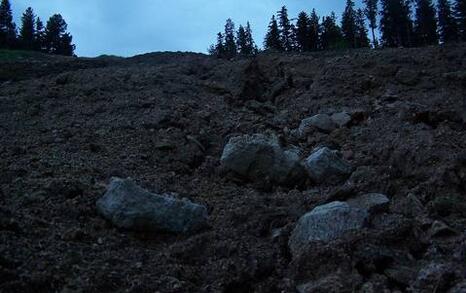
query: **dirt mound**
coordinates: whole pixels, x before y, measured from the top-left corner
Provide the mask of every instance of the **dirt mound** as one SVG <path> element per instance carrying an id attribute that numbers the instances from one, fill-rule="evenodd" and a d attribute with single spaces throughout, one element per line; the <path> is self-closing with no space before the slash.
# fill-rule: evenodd
<path id="1" fill-rule="evenodd" d="M 261 54 L 254 59 L 226 61 L 191 53 L 157 53 L 122 59 L 118 58 L 0 61 L 0 154 L 0 292 L 245 292 L 340 292 L 397 290 L 444 292 L 464 285 L 466 272 L 466 134 L 465 130 L 466 44 L 453 46 L 411 49 L 362 50 L 291 55 Z M 277 135 L 283 147 L 296 147 L 304 161 L 318 146 L 338 150 L 355 169 L 347 179 L 316 184 L 311 180 L 296 188 L 253 182 L 221 172 L 220 159 L 224 146 L 232 137 L 257 133 Z M 115 228 L 98 214 L 96 204 L 112 176 L 132 178 L 137 184 L 154 193 L 175 193 L 208 207 L 210 228 L 193 235 L 132 232 Z M 388 196 L 390 204 L 386 211 L 373 216 L 365 227 L 328 243 L 314 243 L 301 251 L 297 257 L 291 255 L 288 240 L 299 218 L 317 206 L 336 200 L 346 200 L 365 193 L 381 193 Z M 327 133 L 316 130 L 302 136 L 296 134 L 302 119 L 319 114 L 331 114 L 349 112 L 351 123 Z"/>

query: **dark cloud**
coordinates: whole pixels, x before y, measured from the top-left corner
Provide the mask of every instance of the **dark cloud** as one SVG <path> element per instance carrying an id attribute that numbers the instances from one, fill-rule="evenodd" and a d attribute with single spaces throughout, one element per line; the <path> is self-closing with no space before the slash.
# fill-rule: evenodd
<path id="1" fill-rule="evenodd" d="M 313 7 L 317 9 L 320 15 L 327 14 L 333 10 L 340 14 L 345 4 L 345 0 L 318 0 L 310 1 L 300 0 L 288 1 L 266 0 L 175 0 L 171 1 L 149 0 L 126 1 L 122 0 L 34 0 L 16 1 L 11 0 L 18 24 L 22 12 L 29 6 L 33 7 L 36 13 L 44 20 L 54 13 L 61 13 L 67 22 L 77 45 L 77 54 L 81 56 L 95 56 L 103 54 L 111 54 L 125 56 L 154 51 L 186 51 L 205 52 L 209 44 L 215 42 L 215 34 L 222 29 L 226 18 L 230 17 L 238 24 L 245 24 L 248 19 L 251 23 L 256 41 L 261 45 L 270 18 L 282 5 L 286 5 L 290 11 L 290 16 L 295 17 L 300 10 L 310 11 Z"/>

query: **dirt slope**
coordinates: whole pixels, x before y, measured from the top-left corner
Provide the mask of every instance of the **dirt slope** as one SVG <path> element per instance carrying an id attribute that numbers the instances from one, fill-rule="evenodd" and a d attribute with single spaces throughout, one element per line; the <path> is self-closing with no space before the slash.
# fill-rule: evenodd
<path id="1" fill-rule="evenodd" d="M 465 128 L 466 44 L 442 48 L 364 50 L 296 55 L 263 54 L 252 60 L 225 61 L 191 53 L 158 53 L 128 58 L 29 60 L 0 63 L 1 80 L 0 91 L 0 292 L 295 292 L 297 286 L 308 283 L 308 292 L 401 291 L 428 292 L 464 292 L 466 279 L 466 136 Z M 285 145 L 300 147 L 303 159 L 318 145 L 340 150 L 356 168 L 351 182 L 308 183 L 300 188 L 275 187 L 246 181 L 221 173 L 219 161 L 224 145 L 232 135 L 275 132 Z M 111 176 L 130 177 L 152 192 L 175 192 L 208 206 L 211 228 L 194 235 L 145 234 L 115 229 L 97 213 L 95 205 Z M 373 220 L 371 226 L 330 244 L 312 246 L 298 258 L 292 258 L 288 248 L 288 238 L 298 218 L 317 205 L 367 192 L 385 193 L 391 200 L 389 211 Z M 317 131 L 305 138 L 297 138 L 293 132 L 303 118 L 320 113 L 333 113 L 342 111 L 358 113 L 350 126 L 325 134 Z"/>

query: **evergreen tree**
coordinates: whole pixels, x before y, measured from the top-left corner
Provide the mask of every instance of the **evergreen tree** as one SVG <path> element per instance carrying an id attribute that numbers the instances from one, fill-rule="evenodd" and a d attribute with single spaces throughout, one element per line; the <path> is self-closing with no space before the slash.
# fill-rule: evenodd
<path id="1" fill-rule="evenodd" d="M 297 43 L 297 35 L 296 37 L 297 30 L 297 26 L 296 28 L 295 24 L 291 23 L 291 51 L 299 51 L 299 47 Z"/>
<path id="2" fill-rule="evenodd" d="M 34 49 L 38 51 L 42 51 L 46 48 L 44 48 L 44 43 L 45 33 L 44 26 L 42 21 L 38 16 L 35 23 L 36 24 L 34 42 L 35 42 L 34 47 Z"/>
<path id="3" fill-rule="evenodd" d="M 347 0 L 345 9 L 342 15 L 342 25 L 341 27 L 344 39 L 345 39 L 347 45 L 352 48 L 356 48 L 357 46 L 357 36 L 356 13 L 354 9 L 354 2 L 351 0 Z"/>
<path id="4" fill-rule="evenodd" d="M 370 42 L 368 36 L 368 31 L 365 25 L 365 17 L 364 12 L 361 8 L 356 11 L 356 28 L 357 26 L 356 35 L 356 47 L 359 48 L 364 48 L 369 47 Z"/>
<path id="5" fill-rule="evenodd" d="M 293 49 L 293 32 L 291 24 L 288 17 L 288 12 L 286 6 L 285 7 L 284 5 L 278 13 L 279 23 L 279 27 L 280 39 L 282 48 L 286 51 L 292 51 Z"/>
<path id="6" fill-rule="evenodd" d="M 267 35 L 266 33 L 264 44 L 264 48 L 267 50 L 272 50 L 283 51 L 282 43 L 281 42 L 280 38 L 280 34 L 277 22 L 274 15 L 272 18 L 269 25 Z"/>
<path id="7" fill-rule="evenodd" d="M 220 31 L 217 35 L 217 41 L 215 45 L 211 45 L 209 49 L 208 50 L 210 55 L 217 56 L 215 57 L 222 58 L 224 55 L 224 38 L 222 33 Z"/>
<path id="8" fill-rule="evenodd" d="M 438 0 L 438 20 L 439 32 L 440 40 L 444 43 L 455 41 L 458 39 L 458 30 L 457 25 L 453 16 L 450 4 L 448 0 Z"/>
<path id="9" fill-rule="evenodd" d="M 382 7 L 380 25 L 382 36 L 382 42 L 385 47 L 396 47 L 401 46 L 408 47 L 412 45 L 412 36 L 413 26 L 410 14 L 411 12 L 408 0 L 381 0 Z"/>
<path id="10" fill-rule="evenodd" d="M 364 0 L 365 6 L 365 7 L 364 11 L 366 16 L 369 21 L 369 26 L 371 30 L 373 47 L 376 48 L 378 47 L 378 42 L 375 35 L 375 31 L 377 28 L 377 18 L 378 4 L 378 0 Z"/>
<path id="11" fill-rule="evenodd" d="M 305 51 L 309 51 L 310 49 L 310 44 L 309 40 L 310 36 L 310 20 L 306 12 L 301 12 L 298 16 L 296 28 L 296 39 L 298 50 L 302 52 Z"/>
<path id="12" fill-rule="evenodd" d="M 69 33 L 64 33 L 61 38 L 58 50 L 58 54 L 66 56 L 74 56 L 75 45 L 71 43 L 73 38 L 71 34 Z"/>
<path id="13" fill-rule="evenodd" d="M 456 19 L 457 19 L 459 36 L 462 41 L 466 41 L 466 0 L 456 0 L 456 4 L 454 8 Z"/>
<path id="14" fill-rule="evenodd" d="M 246 32 L 243 26 L 241 25 L 240 25 L 238 30 L 236 40 L 237 42 L 237 46 L 239 54 L 245 56 L 249 55 L 247 41 Z"/>
<path id="15" fill-rule="evenodd" d="M 335 13 L 332 12 L 330 16 L 324 17 L 322 23 L 322 30 L 320 42 L 320 47 L 325 50 L 326 49 L 336 49 L 345 47 L 345 41 L 342 34 L 341 29 L 336 22 L 336 18 Z"/>
<path id="16" fill-rule="evenodd" d="M 224 48 L 224 55 L 226 59 L 234 58 L 237 54 L 237 50 L 235 34 L 235 27 L 234 23 L 231 19 L 227 19 L 225 26 L 224 39 L 225 37 Z"/>
<path id="17" fill-rule="evenodd" d="M 309 24 L 309 38 L 308 36 L 309 46 L 310 50 L 314 50 L 314 51 L 319 49 L 319 40 L 321 29 L 319 21 L 319 17 L 316 12 L 314 8 L 310 15 Z"/>
<path id="18" fill-rule="evenodd" d="M 44 40 L 44 45 L 46 52 L 53 54 L 73 56 L 73 52 L 69 51 L 74 51 L 75 46 L 71 44 L 72 36 L 68 33 L 66 33 L 67 28 L 67 24 L 63 18 L 60 14 L 55 14 L 48 20 L 45 31 Z"/>
<path id="19" fill-rule="evenodd" d="M 30 6 L 24 13 L 21 20 L 22 20 L 22 24 L 20 30 L 19 38 L 20 42 L 22 48 L 26 49 L 31 50 L 35 48 L 35 41 L 36 33 L 35 28 L 36 30 L 35 23 L 35 16 L 32 8 Z"/>
<path id="20" fill-rule="evenodd" d="M 249 22 L 248 21 L 246 27 L 245 31 L 246 43 L 246 47 L 244 51 L 246 55 L 250 56 L 256 54 L 258 50 L 255 44 L 252 33 L 252 30 Z"/>
<path id="21" fill-rule="evenodd" d="M 9 0 L 2 0 L 0 6 L 0 48 L 14 48 L 16 41 L 16 26 L 13 21 L 13 17 L 11 7 Z"/>
<path id="22" fill-rule="evenodd" d="M 416 0 L 416 16 L 414 29 L 415 37 L 415 41 L 416 45 L 421 46 L 429 45 L 438 44 L 437 23 L 436 16 L 436 12 L 432 0 Z"/>

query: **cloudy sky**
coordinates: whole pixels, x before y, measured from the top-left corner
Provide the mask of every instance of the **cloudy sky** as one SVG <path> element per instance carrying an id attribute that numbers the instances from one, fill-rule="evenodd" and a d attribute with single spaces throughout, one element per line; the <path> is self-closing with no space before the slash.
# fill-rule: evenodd
<path id="1" fill-rule="evenodd" d="M 160 0 L 11 0 L 16 21 L 19 25 L 21 13 L 29 6 L 33 7 L 35 13 L 44 20 L 54 13 L 61 13 L 65 19 L 77 45 L 76 53 L 80 56 L 97 56 L 103 54 L 126 56 L 155 51 L 183 51 L 206 52 L 207 47 L 214 42 L 216 33 L 222 29 L 226 19 L 231 17 L 237 25 L 244 24 L 249 20 L 251 24 L 256 42 L 261 45 L 271 16 L 283 5 L 287 6 L 291 17 L 296 17 L 299 11 L 309 11 L 314 7 L 321 16 L 334 11 L 339 15 L 344 7 L 346 0 L 290 0 L 286 1 L 270 0 L 180 0 L 164 1 Z"/>

